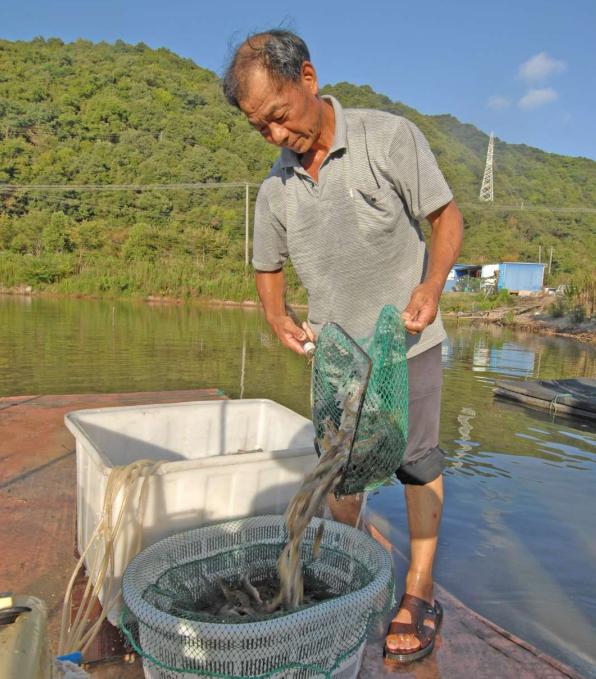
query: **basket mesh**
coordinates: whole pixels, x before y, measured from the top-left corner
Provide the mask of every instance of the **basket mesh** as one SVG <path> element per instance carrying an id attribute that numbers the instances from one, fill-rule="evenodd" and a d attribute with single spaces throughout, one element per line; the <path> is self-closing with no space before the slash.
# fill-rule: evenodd
<path id="1" fill-rule="evenodd" d="M 344 679 L 356 676 L 362 648 L 371 625 L 388 610 L 393 601 L 392 561 L 386 551 L 366 534 L 345 525 L 327 521 L 319 556 L 312 560 L 312 546 L 320 519 L 314 519 L 308 527 L 302 547 L 305 579 L 323 583 L 332 597 L 312 605 L 267 616 L 244 618 L 240 622 L 220 619 L 200 611 L 220 578 L 230 583 L 246 574 L 254 582 L 276 571 L 278 557 L 287 538 L 283 516 L 263 516 L 189 531 L 158 542 L 141 553 L 131 563 L 124 574 L 123 595 L 127 609 L 121 619 L 122 629 L 144 659 L 145 675 L 154 679 L 178 679 L 195 676 L 224 677 L 228 679 L 278 677 L 293 679 L 329 678 Z"/>
<path id="2" fill-rule="evenodd" d="M 342 403 L 347 391 L 355 392 L 355 385 L 366 381 L 367 385 L 345 472 L 336 490 L 337 495 L 347 495 L 373 489 L 386 481 L 398 468 L 403 458 L 407 442 L 408 422 L 408 375 L 406 357 L 405 329 L 397 308 L 387 304 L 381 311 L 373 335 L 357 343 L 334 323 L 325 324 L 319 336 L 314 359 L 311 392 L 312 414 L 318 448 L 323 438 L 326 420 L 330 420 L 338 427 L 341 420 Z"/>

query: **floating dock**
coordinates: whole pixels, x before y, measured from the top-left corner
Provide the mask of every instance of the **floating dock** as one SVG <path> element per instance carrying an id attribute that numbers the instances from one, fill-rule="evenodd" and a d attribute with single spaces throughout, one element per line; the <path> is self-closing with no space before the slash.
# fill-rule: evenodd
<path id="1" fill-rule="evenodd" d="M 57 646 L 63 595 L 76 561 L 76 476 L 74 439 L 63 424 L 66 412 L 88 408 L 182 402 L 224 398 L 221 390 L 209 389 L 161 392 L 0 397 L 0 504 L 3 520 L 0 524 L 0 542 L 2 549 L 0 576 L 1 589 L 36 596 L 44 600 L 48 608 L 48 633 L 53 652 Z M 386 621 L 371 633 L 359 679 L 372 679 L 398 674 L 404 678 L 427 679 L 501 679 L 514 676 L 518 679 L 582 679 L 581 675 L 482 617 L 437 585 L 435 594 L 444 606 L 445 617 L 435 650 L 431 656 L 406 668 L 384 666 L 382 656 L 383 640 Z M 100 679 L 140 679 L 144 676 L 140 660 L 132 656 L 115 628 L 105 622 L 100 634 L 89 651 L 87 672 Z M 366 518 L 368 531 L 393 553 L 398 579 L 405 574 L 405 561 L 383 536 L 389 534 L 383 518 L 370 512 Z M 79 591 L 85 585 L 82 578 L 77 584 Z"/>
<path id="2" fill-rule="evenodd" d="M 549 380 L 528 380 L 522 381 L 496 380 L 494 392 L 497 396 L 518 402 L 533 407 L 548 411 L 553 414 L 561 414 L 583 419 L 596 420 L 596 379 L 582 378 L 575 378 L 571 379 Z"/>

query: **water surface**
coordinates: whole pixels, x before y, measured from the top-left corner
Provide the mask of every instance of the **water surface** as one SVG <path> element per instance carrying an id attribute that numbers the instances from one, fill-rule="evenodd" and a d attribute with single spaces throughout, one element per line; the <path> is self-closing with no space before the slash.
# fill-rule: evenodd
<path id="1" fill-rule="evenodd" d="M 441 443 L 448 455 L 445 511 L 436 566 L 436 579 L 468 605 L 514 633 L 580 670 L 585 676 L 596 677 L 596 431 L 588 422 L 556 417 L 493 398 L 494 379 L 596 377 L 596 350 L 573 340 L 517 333 L 494 327 L 451 326 L 443 350 L 445 377 L 442 410 Z M 218 387 L 234 398 L 264 397 L 273 399 L 305 415 L 309 415 L 309 371 L 304 361 L 279 345 L 270 332 L 260 312 L 254 309 L 216 309 L 197 306 L 149 306 L 140 303 L 0 297 L 0 395 L 134 391 Z M 383 488 L 370 499 L 372 509 L 383 512 L 392 522 L 392 537 L 398 547 L 407 552 L 403 494 L 397 485 Z"/>

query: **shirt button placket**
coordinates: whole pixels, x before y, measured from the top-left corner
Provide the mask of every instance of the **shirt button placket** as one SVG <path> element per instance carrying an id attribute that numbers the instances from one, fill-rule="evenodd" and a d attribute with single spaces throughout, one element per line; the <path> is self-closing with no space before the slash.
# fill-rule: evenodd
<path id="1" fill-rule="evenodd" d="M 318 197 L 318 185 L 310 176 L 306 176 L 305 179 L 309 192 L 315 197 Z"/>

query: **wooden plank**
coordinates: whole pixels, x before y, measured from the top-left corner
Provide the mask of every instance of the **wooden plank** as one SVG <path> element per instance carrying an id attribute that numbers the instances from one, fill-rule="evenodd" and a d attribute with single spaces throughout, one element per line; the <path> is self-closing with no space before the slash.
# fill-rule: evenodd
<path id="1" fill-rule="evenodd" d="M 64 425 L 63 419 L 66 412 L 86 408 L 209 400 L 225 398 L 217 388 L 179 391 L 112 394 L 53 395 L 30 397 L 3 397 L 0 406 L 0 431 L 0 509 L 3 519 L 0 523 L 0 543 L 3 549 L 0 564 L 0 579 L 3 591 L 31 594 L 44 600 L 48 607 L 48 633 L 53 654 L 57 651 L 63 595 L 78 557 L 75 552 L 76 536 L 76 471 L 73 438 Z M 89 660 L 103 664 L 91 667 L 93 677 L 141 677 L 140 664 L 104 664 L 106 660 L 119 658 L 128 651 L 120 639 L 118 631 L 107 622 L 87 655 Z M 78 593 L 85 582 L 83 578 L 77 584 Z M 98 616 L 99 607 L 93 613 Z"/>
<path id="2" fill-rule="evenodd" d="M 3 464 L 0 480 L 0 508 L 3 520 L 0 524 L 0 543 L 2 547 L 0 574 L 3 589 L 38 596 L 47 603 L 49 617 L 48 634 L 54 653 L 57 646 L 63 595 L 76 561 L 75 546 L 76 498 L 74 440 L 63 424 L 64 413 L 75 409 L 156 403 L 167 403 L 222 398 L 221 392 L 213 389 L 119 394 L 56 395 L 32 397 L 5 397 L 0 402 L 0 460 Z M 407 668 L 396 669 L 383 663 L 382 651 L 387 620 L 380 622 L 371 634 L 359 679 L 374 679 L 398 673 L 406 678 L 426 679 L 472 677 L 479 679 L 500 679 L 511 676 L 521 679 L 581 679 L 578 674 L 475 613 L 437 585 L 436 594 L 445 608 L 445 623 L 432 656 Z M 104 622 L 101 633 L 88 654 L 90 675 L 99 679 L 140 679 L 143 675 L 141 663 L 127 664 L 121 658 L 128 650 L 113 627 Z M 400 572 L 404 569 L 403 561 L 372 521 L 369 525 L 370 533 L 391 551 Z M 81 577 L 75 589 L 78 595 L 86 580 Z"/>
<path id="3" fill-rule="evenodd" d="M 493 623 L 469 608 L 439 585 L 435 583 L 435 596 L 442 604 L 444 611 L 444 619 L 433 654 L 408 666 L 399 667 L 385 663 L 382 656 L 385 633 L 393 612 L 375 626 L 369 638 L 359 679 L 375 679 L 399 673 L 401 679 L 426 679 L 475 677 L 473 679 L 501 679 L 508 677 L 523 679 L 582 679 L 580 674 Z M 370 534 L 392 554 L 396 572 L 403 573 L 407 561 L 391 544 L 376 525 L 374 516 L 367 515 L 366 528 Z"/>

